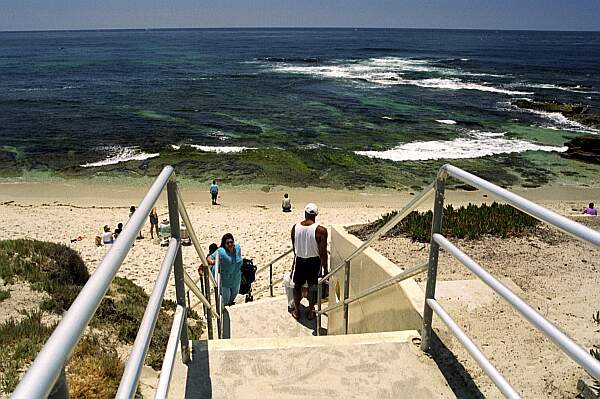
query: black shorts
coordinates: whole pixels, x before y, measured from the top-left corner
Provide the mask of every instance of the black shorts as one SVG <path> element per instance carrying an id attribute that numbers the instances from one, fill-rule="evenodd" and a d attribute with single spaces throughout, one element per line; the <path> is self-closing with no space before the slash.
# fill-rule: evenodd
<path id="1" fill-rule="evenodd" d="M 218 193 L 211 193 L 211 198 L 214 200 L 216 200 L 218 196 Z"/>
<path id="2" fill-rule="evenodd" d="M 292 279 L 295 285 L 303 285 L 306 281 L 310 285 L 316 285 L 318 282 L 318 277 L 320 270 L 321 265 L 320 258 L 321 257 L 301 258 L 296 256 L 296 260 Z"/>

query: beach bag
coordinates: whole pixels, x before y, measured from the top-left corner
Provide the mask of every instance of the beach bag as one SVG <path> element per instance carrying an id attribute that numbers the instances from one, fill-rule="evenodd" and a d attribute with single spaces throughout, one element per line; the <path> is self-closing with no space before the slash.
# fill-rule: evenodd
<path id="1" fill-rule="evenodd" d="M 246 296 L 246 302 L 249 302 L 253 300 L 252 291 L 252 284 L 255 280 L 257 267 L 253 263 L 253 259 L 243 258 L 243 262 L 241 268 L 241 280 L 239 293 Z"/>

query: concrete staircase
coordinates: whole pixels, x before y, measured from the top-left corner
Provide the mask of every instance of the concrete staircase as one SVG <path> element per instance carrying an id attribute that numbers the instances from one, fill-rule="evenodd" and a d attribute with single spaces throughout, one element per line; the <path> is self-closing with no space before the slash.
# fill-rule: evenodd
<path id="1" fill-rule="evenodd" d="M 451 398 L 455 397 L 433 360 L 422 354 L 418 347 L 412 342 L 419 338 L 418 331 L 406 331 L 317 337 L 315 321 L 309 322 L 304 318 L 300 322 L 293 319 L 287 311 L 286 297 L 275 297 L 229 307 L 224 330 L 229 339 L 193 342 L 192 362 L 186 366 L 177 360 L 170 391 L 170 398 L 245 398 L 401 398 Z"/>

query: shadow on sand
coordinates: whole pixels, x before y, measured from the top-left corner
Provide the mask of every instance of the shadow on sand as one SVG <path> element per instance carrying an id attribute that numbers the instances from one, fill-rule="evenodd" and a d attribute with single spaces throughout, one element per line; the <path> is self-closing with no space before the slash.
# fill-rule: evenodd
<path id="1" fill-rule="evenodd" d="M 454 394 L 459 398 L 480 399 L 484 399 L 485 397 L 474 382 L 472 377 L 452 352 L 448 349 L 435 332 L 432 332 L 432 336 L 430 356 L 434 360 L 443 376 Z"/>

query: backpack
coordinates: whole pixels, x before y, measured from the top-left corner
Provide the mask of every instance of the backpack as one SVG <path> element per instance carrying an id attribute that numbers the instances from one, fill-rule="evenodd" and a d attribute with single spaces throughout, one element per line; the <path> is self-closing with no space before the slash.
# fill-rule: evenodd
<path id="1" fill-rule="evenodd" d="M 255 281 L 257 267 L 253 263 L 252 259 L 243 258 L 243 262 L 241 268 L 241 280 L 239 293 L 245 295 L 246 295 L 246 302 L 249 302 L 253 300 L 251 284 Z"/>

